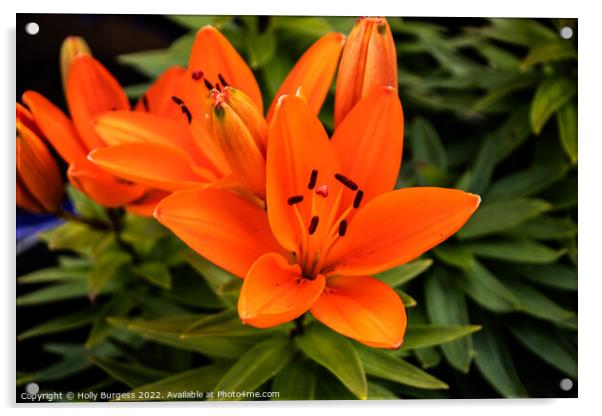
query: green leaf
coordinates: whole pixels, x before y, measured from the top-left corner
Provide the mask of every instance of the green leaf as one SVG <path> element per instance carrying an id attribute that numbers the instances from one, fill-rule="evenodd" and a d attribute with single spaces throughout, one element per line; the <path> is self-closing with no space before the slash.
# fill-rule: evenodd
<path id="1" fill-rule="evenodd" d="M 496 391 L 506 398 L 512 398 L 529 397 L 519 378 L 513 362 L 504 340 L 497 332 L 490 322 L 488 321 L 483 323 L 483 330 L 474 335 L 474 340 L 476 353 L 475 362 L 477 367 L 483 376 Z"/>
<path id="2" fill-rule="evenodd" d="M 530 46 L 544 42 L 558 40 L 558 35 L 552 30 L 532 19 L 521 19 L 493 18 L 490 25 L 478 29 L 477 31 L 483 35 L 496 40 L 510 43 L 522 46 Z"/>
<path id="3" fill-rule="evenodd" d="M 397 287 L 407 283 L 408 282 L 421 274 L 429 268 L 433 263 L 433 259 L 418 259 L 406 264 L 375 275 L 375 277 L 392 287 Z"/>
<path id="4" fill-rule="evenodd" d="M 317 380 L 317 373 L 314 367 L 313 363 L 302 361 L 298 359 L 294 359 L 276 375 L 272 383 L 272 391 L 279 392 L 279 397 L 275 400 L 311 400 L 315 399 Z"/>
<path id="5" fill-rule="evenodd" d="M 151 383 L 143 385 L 132 390 L 131 393 L 134 393 L 135 397 L 122 400 L 125 401 L 146 401 L 153 400 L 154 395 L 149 395 L 144 393 L 159 393 L 161 400 L 169 401 L 178 400 L 190 400 L 185 397 L 184 393 L 192 391 L 208 392 L 213 390 L 228 368 L 225 363 L 215 363 L 179 373 L 170 376 Z"/>
<path id="6" fill-rule="evenodd" d="M 472 268 L 464 270 L 462 278 L 459 281 L 460 286 L 472 299 L 484 308 L 496 312 L 510 312 L 520 307 L 519 301 L 490 271 L 477 261 L 475 261 Z"/>
<path id="7" fill-rule="evenodd" d="M 475 259 L 471 251 L 461 245 L 454 245 L 449 243 L 445 243 L 433 249 L 433 252 L 438 259 L 444 263 L 460 269 L 469 269 L 473 267 Z"/>
<path id="8" fill-rule="evenodd" d="M 357 397 L 363 399 L 367 398 L 367 384 L 366 375 L 358 354 L 352 343 L 347 339 L 337 334 L 330 329 L 316 323 L 308 326 L 302 334 L 295 338 L 296 343 L 300 350 L 308 357 L 327 369 L 333 374 Z"/>
<path id="9" fill-rule="evenodd" d="M 440 380 L 396 356 L 392 352 L 361 346 L 357 349 L 368 375 L 385 379 L 406 385 L 424 389 L 447 389 L 448 385 Z"/>
<path id="10" fill-rule="evenodd" d="M 109 316 L 123 316 L 127 314 L 133 306 L 130 300 L 123 296 L 115 296 L 110 299 L 96 314 L 92 323 L 92 327 L 89 336 L 85 343 L 85 347 L 89 349 L 91 348 L 106 338 L 113 328 L 105 319 Z"/>
<path id="11" fill-rule="evenodd" d="M 403 304 L 406 308 L 412 308 L 416 306 L 417 304 L 416 300 L 411 296 L 405 292 L 398 289 L 395 289 L 395 291 L 401 299 Z"/>
<path id="12" fill-rule="evenodd" d="M 534 45 L 530 50 L 527 56 L 521 64 L 521 68 L 525 70 L 534 65 L 539 63 L 552 62 L 570 59 L 577 59 L 577 53 L 571 41 L 560 39 L 553 42 L 542 43 Z"/>
<path id="13" fill-rule="evenodd" d="M 497 141 L 494 136 L 490 136 L 484 139 L 477 156 L 470 171 L 471 173 L 471 181 L 467 191 L 476 194 L 482 194 L 488 187 L 496 164 L 497 154 Z"/>
<path id="14" fill-rule="evenodd" d="M 419 117 L 413 122 L 412 148 L 414 161 L 421 162 L 434 165 L 443 170 L 447 169 L 447 160 L 446 151 L 436 130 L 433 125 L 424 118 Z"/>
<path id="15" fill-rule="evenodd" d="M 434 347 L 429 347 L 425 348 L 419 348 L 414 350 L 413 352 L 416 358 L 419 362 L 422 368 L 425 369 L 432 368 L 438 366 L 441 361 L 442 356 L 438 349 Z"/>
<path id="16" fill-rule="evenodd" d="M 20 284 L 33 284 L 51 282 L 59 282 L 72 283 L 85 280 L 89 268 L 84 268 L 68 269 L 60 267 L 52 267 L 50 268 L 40 269 L 35 271 L 18 277 L 16 281 Z"/>
<path id="17" fill-rule="evenodd" d="M 484 241 L 471 243 L 466 245 L 475 255 L 486 258 L 519 263 L 540 264 L 552 263 L 566 253 L 566 249 L 555 250 L 536 242 L 525 239 L 495 239 L 497 240 Z"/>
<path id="18" fill-rule="evenodd" d="M 39 237 L 46 242 L 50 250 L 71 250 L 79 253 L 88 254 L 99 244 L 105 239 L 106 233 L 102 231 L 92 229 L 88 225 L 71 221 L 69 221 L 53 229 L 40 233 Z"/>
<path id="19" fill-rule="evenodd" d="M 557 114 L 557 121 L 561 143 L 572 164 L 577 164 L 578 138 L 577 108 L 573 103 L 569 103 L 560 108 Z"/>
<path id="20" fill-rule="evenodd" d="M 468 311 L 464 294 L 460 288 L 448 276 L 438 269 L 439 271 L 429 276 L 425 283 L 425 302 L 427 314 L 431 323 L 439 325 L 469 325 Z M 468 372 L 473 355 L 472 340 L 470 335 L 451 342 L 441 345 L 442 350 L 447 361 L 455 368 L 464 373 Z"/>
<path id="21" fill-rule="evenodd" d="M 187 263 L 191 265 L 198 273 L 200 273 L 207 282 L 211 289 L 218 295 L 223 295 L 223 287 L 229 282 L 236 277 L 210 262 L 206 259 L 191 251 L 185 253 L 184 257 Z"/>
<path id="22" fill-rule="evenodd" d="M 577 318 L 575 312 L 565 309 L 537 290 L 515 279 L 506 279 L 506 285 L 518 299 L 524 312 L 539 319 L 569 324 Z"/>
<path id="23" fill-rule="evenodd" d="M 168 374 L 163 371 L 152 369 L 138 364 L 122 362 L 108 358 L 89 355 L 89 360 L 95 365 L 103 370 L 110 376 L 116 380 L 121 382 L 131 388 L 144 385 L 156 380 L 166 377 Z"/>
<path id="24" fill-rule="evenodd" d="M 81 327 L 86 325 L 93 321 L 94 311 L 89 308 L 77 312 L 71 313 L 67 315 L 52 319 L 41 324 L 39 324 L 25 331 L 18 335 L 17 340 L 22 341 L 30 338 L 62 332 Z"/>
<path id="25" fill-rule="evenodd" d="M 228 309 L 218 313 L 204 316 L 185 329 L 179 338 L 184 339 L 198 337 L 204 337 L 227 336 L 231 337 L 240 336 L 256 335 L 260 333 L 266 334 L 272 332 L 281 330 L 277 327 L 262 329 L 258 329 L 248 325 L 244 325 L 241 321 L 236 310 L 232 309 Z"/>
<path id="26" fill-rule="evenodd" d="M 576 268 L 567 266 L 562 264 L 554 263 L 555 264 L 543 265 L 522 265 L 516 268 L 517 273 L 533 282 L 556 289 L 565 290 L 576 291 L 578 287 L 578 276 Z"/>
<path id="27" fill-rule="evenodd" d="M 492 186 L 485 199 L 488 203 L 499 202 L 519 197 L 526 197 L 537 193 L 547 188 L 564 177 L 567 173 L 569 169 L 568 163 L 556 164 L 547 163 L 545 164 L 538 164 L 528 169 L 511 174 L 498 181 Z"/>
<path id="28" fill-rule="evenodd" d="M 118 276 L 125 265 L 131 260 L 129 255 L 120 251 L 108 250 L 102 252 L 96 257 L 89 275 L 88 283 L 89 295 L 91 299 L 94 299 L 106 285 Z"/>
<path id="29" fill-rule="evenodd" d="M 538 240 L 560 240 L 573 237 L 577 234 L 577 225 L 567 218 L 558 218 L 542 215 L 526 222 L 514 229 L 508 231 L 508 234 L 518 237 L 530 238 Z"/>
<path id="30" fill-rule="evenodd" d="M 392 392 L 380 384 L 370 381 L 368 383 L 368 400 L 397 400 L 400 398 L 396 394 Z"/>
<path id="31" fill-rule="evenodd" d="M 464 337 L 479 330 L 481 326 L 475 325 L 413 325 L 408 327 L 402 347 L 402 349 L 413 349 L 434 346 L 447 343 L 456 339 Z"/>
<path id="32" fill-rule="evenodd" d="M 533 353 L 538 356 L 550 365 L 562 371 L 567 375 L 575 379 L 577 378 L 577 350 L 573 347 L 569 341 L 565 339 L 559 331 L 554 328 L 549 328 L 545 327 L 540 323 L 531 322 L 521 319 L 507 326 L 511 332 L 518 340 L 522 344 Z"/>
<path id="33" fill-rule="evenodd" d="M 76 212 L 80 214 L 83 217 L 88 218 L 92 218 L 105 221 L 109 220 L 105 209 L 70 184 L 66 188 L 67 193 L 74 206 Z"/>
<path id="34" fill-rule="evenodd" d="M 465 239 L 479 237 L 497 233 L 511 229 L 536 216 L 551 209 L 551 205 L 545 201 L 533 199 L 526 199 L 520 198 L 514 200 L 489 203 L 485 204 L 479 208 L 463 228 L 456 234 L 458 238 Z"/>
<path id="35" fill-rule="evenodd" d="M 159 287 L 166 289 L 170 289 L 172 284 L 172 277 L 168 267 L 164 264 L 159 262 L 145 262 L 140 264 L 133 267 L 132 270 L 137 274 L 141 276 L 148 281 L 153 284 Z"/>
<path id="36" fill-rule="evenodd" d="M 535 82 L 534 78 L 521 75 L 514 77 L 507 82 L 490 90 L 487 94 L 476 101 L 468 111 L 476 113 L 488 111 L 492 106 L 513 93 L 517 91 L 531 87 Z"/>
<path id="37" fill-rule="evenodd" d="M 252 69 L 256 69 L 260 68 L 274 56 L 277 46 L 277 42 L 275 34 L 273 31 L 265 31 L 267 32 L 246 35 L 246 49 L 249 60 L 249 64 Z"/>
<path id="38" fill-rule="evenodd" d="M 50 285 L 27 293 L 17 298 L 16 302 L 17 306 L 26 306 L 37 305 L 61 301 L 81 297 L 88 297 L 88 285 L 86 281 L 75 281 L 73 282 L 69 282 Z M 103 293 L 110 291 L 111 287 L 105 287 Z"/>
<path id="39" fill-rule="evenodd" d="M 536 135 L 539 135 L 548 119 L 565 104 L 570 101 L 577 91 L 577 86 L 575 81 L 565 78 L 556 77 L 547 79 L 540 84 L 536 92 L 532 101 L 530 113 L 530 118 L 532 130 Z"/>
<path id="40" fill-rule="evenodd" d="M 274 337 L 256 345 L 245 353 L 240 358 L 224 375 L 215 387 L 215 391 L 252 391 L 270 379 L 286 366 L 291 360 L 295 353 L 295 348 L 288 339 L 279 337 Z"/>
<path id="41" fill-rule="evenodd" d="M 171 290 L 164 292 L 166 297 L 176 300 L 182 304 L 209 309 L 217 309 L 222 308 L 225 304 L 224 299 L 215 294 L 208 285 L 207 281 L 199 276 L 194 270 L 187 266 L 174 268 L 171 273 L 173 276 Z M 242 279 L 235 278 L 239 281 Z"/>
<path id="42" fill-rule="evenodd" d="M 213 16 L 191 15 L 166 15 L 165 17 L 187 29 L 192 30 L 197 30 L 206 25 L 212 24 L 216 18 Z"/>

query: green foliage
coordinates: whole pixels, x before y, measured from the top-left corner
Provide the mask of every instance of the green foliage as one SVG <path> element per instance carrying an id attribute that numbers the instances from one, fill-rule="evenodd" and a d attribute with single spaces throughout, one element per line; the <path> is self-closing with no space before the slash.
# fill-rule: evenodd
<path id="1" fill-rule="evenodd" d="M 79 383 L 82 378 L 94 379 L 95 388 L 134 393 L 132 400 L 181 400 L 184 396 L 165 397 L 169 392 L 198 391 L 279 391 L 279 400 L 480 397 L 496 394 L 501 397 L 556 396 L 560 391 L 535 389 L 543 378 L 570 377 L 576 380 L 577 280 L 577 41 L 562 39 L 551 21 L 539 19 L 460 20 L 452 31 L 433 20 L 389 18 L 398 53 L 399 89 L 405 120 L 404 160 L 397 186 L 449 186 L 479 194 L 483 202 L 475 214 L 455 236 L 422 257 L 374 276 L 396 290 L 407 308 L 408 325 L 404 343 L 397 352 L 370 348 L 348 339 L 313 320 L 310 313 L 297 322 L 261 330 L 241 323 L 236 308 L 242 281 L 199 256 L 154 220 L 103 208 L 69 185 L 67 192 L 77 215 L 92 221 L 83 222 L 72 218 L 39 236 L 58 258 L 57 264 L 17 276 L 19 315 L 56 306 L 71 313 L 45 313 L 32 325 L 19 329 L 18 341 L 51 355 L 51 364 L 38 369 L 18 370 L 18 386 L 31 381 L 53 383 Z M 124 54 L 117 59 L 152 80 L 171 65 L 186 65 L 196 30 L 209 23 L 219 28 L 245 58 L 258 79 L 266 106 L 302 52 L 322 34 L 335 30 L 348 34 L 354 18 L 222 16 L 169 16 L 187 32 L 166 49 Z M 332 128 L 333 87 L 320 116 L 327 127 Z M 142 94 L 148 86 L 148 82 L 127 87 L 131 99 Z M 565 21 L 577 34 L 577 21 Z M 161 397 L 144 396 L 149 392 L 161 392 Z"/>

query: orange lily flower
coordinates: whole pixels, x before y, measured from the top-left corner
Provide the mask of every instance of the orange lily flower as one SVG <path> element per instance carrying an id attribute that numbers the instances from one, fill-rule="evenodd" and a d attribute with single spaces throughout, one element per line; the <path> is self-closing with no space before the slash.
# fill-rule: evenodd
<path id="1" fill-rule="evenodd" d="M 342 54 L 337 78 L 335 98 L 335 113 L 334 117 L 335 127 L 339 125 L 356 103 L 368 94 L 375 88 L 381 86 L 390 86 L 397 89 L 397 62 L 395 45 L 386 17 L 364 17 L 358 19 L 348 38 Z"/>
<path id="2" fill-rule="evenodd" d="M 262 177 L 265 166 L 265 134 L 268 125 L 263 117 L 263 104 L 260 90 L 251 70 L 228 40 L 213 26 L 205 26 L 198 31 L 190 56 L 188 68 L 181 71 L 179 80 L 174 73 L 172 82 L 181 89 L 161 105 L 172 110 L 171 116 L 188 122 L 191 132 L 186 133 L 156 116 L 143 117 L 134 113 L 112 112 L 98 117 L 95 123 L 96 131 L 112 146 L 99 149 L 90 154 L 90 160 L 115 175 L 137 183 L 169 191 L 202 186 L 235 189 L 261 199 L 265 198 L 265 181 Z M 343 34 L 331 33 L 320 38 L 308 49 L 288 75 L 276 95 L 276 99 L 284 94 L 293 94 L 301 88 L 304 92 L 314 113 L 318 113 L 326 96 L 334 75 L 344 40 Z M 225 138 L 235 131 L 243 135 L 232 141 Z M 191 135 L 192 139 L 186 138 L 186 147 L 181 147 L 182 137 Z M 198 167 L 211 165 L 210 174 Z M 224 114 L 224 119 L 216 118 L 217 113 Z M 140 103 L 136 109 L 143 109 L 144 105 Z M 206 155 L 203 161 L 199 153 Z M 208 94 L 211 100 L 207 106 Z M 162 163 L 156 163 L 159 156 Z"/>
<path id="3" fill-rule="evenodd" d="M 393 190 L 401 162 L 403 130 L 403 114 L 395 88 L 380 87 L 360 101 L 343 121 L 330 140 L 311 108 L 301 98 L 289 95 L 281 97 L 270 126 L 267 154 L 267 212 L 230 192 L 212 189 L 196 189 L 174 193 L 157 205 L 154 216 L 193 249 L 219 266 L 244 279 L 238 304 L 239 315 L 243 322 L 260 328 L 273 326 L 295 319 L 308 311 L 318 320 L 338 332 L 373 347 L 396 348 L 402 344 L 406 326 L 405 308 L 395 291 L 371 275 L 410 261 L 445 240 L 462 227 L 479 205 L 480 197 L 458 190 L 426 187 Z"/>
<path id="4" fill-rule="evenodd" d="M 42 138 L 43 137 L 35 122 L 31 113 L 21 105 L 17 103 L 16 110 L 16 175 L 17 179 L 16 188 L 16 202 L 18 206 L 32 213 L 56 213 L 59 209 L 64 195 L 61 175 L 58 167 Z"/>

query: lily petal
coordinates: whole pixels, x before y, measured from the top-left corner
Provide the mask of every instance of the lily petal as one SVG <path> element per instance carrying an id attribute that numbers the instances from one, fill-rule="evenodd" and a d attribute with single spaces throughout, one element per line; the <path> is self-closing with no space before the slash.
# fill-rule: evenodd
<path id="1" fill-rule="evenodd" d="M 295 250 L 301 240 L 303 231 L 299 228 L 295 208 L 287 203 L 290 197 L 307 193 L 308 185 L 313 170 L 317 171 L 317 184 L 335 189 L 334 173 L 338 172 L 338 163 L 337 156 L 320 121 L 307 104 L 301 99 L 294 96 L 286 95 L 281 97 L 270 127 L 268 138 L 267 171 L 267 201 L 270 225 L 276 237 L 282 246 L 291 251 Z M 305 224 L 309 224 L 309 203 L 302 204 L 301 211 Z M 330 205 L 335 198 L 324 198 L 324 204 Z"/>
<path id="2" fill-rule="evenodd" d="M 224 35 L 212 26 L 205 26 L 198 31 L 192 48 L 188 66 L 187 87 L 192 96 L 205 97 L 209 91 L 215 87 L 219 89 L 229 85 L 241 90 L 253 100 L 262 114 L 263 108 L 261 92 L 253 73 L 244 60 Z M 211 89 L 206 85 L 211 84 Z"/>
<path id="3" fill-rule="evenodd" d="M 77 160 L 85 158 L 87 152 L 85 145 L 80 139 L 70 119 L 56 106 L 40 94 L 34 91 L 26 91 L 23 95 L 23 102 L 28 106 L 32 113 L 36 123 L 44 135 L 50 142 L 54 148 L 65 161 L 70 164 Z"/>
<path id="4" fill-rule="evenodd" d="M 401 300 L 394 290 L 379 280 L 368 276 L 358 276 L 352 277 L 339 276 L 328 278 L 325 290 L 310 310 L 313 316 L 325 325 L 342 334 L 372 347 L 394 349 L 399 347 L 402 343 L 407 323 L 405 308 Z"/>
<path id="5" fill-rule="evenodd" d="M 91 56 L 83 54 L 78 56 L 74 59 L 69 71 L 67 86 L 67 103 L 76 129 L 89 151 L 97 148 L 104 147 L 105 144 L 95 131 L 92 125 L 92 121 L 98 114 L 114 110 L 129 110 L 129 102 L 125 93 L 117 81 L 104 66 Z"/>
<path id="6" fill-rule="evenodd" d="M 139 216 L 142 216 L 152 218 L 156 206 L 159 202 L 171 194 L 164 191 L 154 189 L 149 191 L 139 199 L 130 204 L 126 206 L 127 211 Z"/>
<path id="7" fill-rule="evenodd" d="M 182 121 L 182 112 L 178 105 L 176 105 L 172 99 L 173 95 L 179 97 L 183 95 L 183 79 L 186 73 L 185 69 L 179 66 L 173 66 L 164 71 L 152 84 L 136 104 L 135 110 L 160 115 L 171 118 L 177 121 Z"/>
<path id="8" fill-rule="evenodd" d="M 244 277 L 251 266 L 260 256 L 266 253 L 279 251 L 279 247 L 271 232 L 265 211 L 247 200 L 229 191 L 213 189 L 195 189 L 175 193 L 159 203 L 155 210 L 155 217 L 194 250 L 212 262 L 239 277 Z"/>
<path id="9" fill-rule="evenodd" d="M 383 194 L 375 198 L 360 209 L 350 223 L 346 235 L 338 240 L 333 247 L 328 259 L 326 268 L 332 268 L 331 274 L 352 275 L 358 276 L 378 273 L 411 260 L 444 241 L 460 229 L 475 211 L 480 203 L 480 196 L 453 189 L 422 187 L 401 189 Z"/>
<path id="10" fill-rule="evenodd" d="M 320 110 L 328 92 L 334 76 L 342 49 L 346 38 L 340 33 L 328 33 L 317 40 L 301 57 L 289 73 L 273 99 L 267 117 L 268 122 L 270 121 L 279 98 L 284 94 L 295 95 L 298 89 L 302 88 L 309 105 L 315 114 L 318 114 Z"/>
<path id="11" fill-rule="evenodd" d="M 313 280 L 306 279 L 302 275 L 300 266 L 296 264 L 290 265 L 284 257 L 277 253 L 268 253 L 259 258 L 250 268 L 243 282 L 238 303 L 238 312 L 243 323 L 262 328 L 275 326 L 292 320 L 307 312 L 321 294 L 325 284 L 325 279 L 323 275 L 319 275 Z"/>
<path id="12" fill-rule="evenodd" d="M 360 185 L 361 189 L 364 193 L 364 203 L 381 194 L 393 190 L 398 176 L 401 163 L 404 124 L 402 108 L 396 90 L 391 87 L 378 87 L 355 106 L 336 130 L 332 138 L 332 142 L 336 149 L 341 163 L 341 169 L 343 173 Z M 348 206 L 353 195 L 347 194 L 348 201 L 341 205 Z"/>
<path id="13" fill-rule="evenodd" d="M 194 166 L 192 159 L 179 149 L 172 147 L 154 143 L 127 143 L 94 150 L 88 155 L 89 160 L 116 176 L 123 178 L 148 186 L 170 191 L 201 186 L 209 181 L 214 180 L 215 176 L 208 171 Z"/>

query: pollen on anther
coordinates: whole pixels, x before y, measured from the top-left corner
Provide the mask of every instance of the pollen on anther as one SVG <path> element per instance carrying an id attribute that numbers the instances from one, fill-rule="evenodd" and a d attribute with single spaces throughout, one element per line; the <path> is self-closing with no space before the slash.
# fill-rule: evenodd
<path id="1" fill-rule="evenodd" d="M 304 198 L 302 195 L 297 195 L 295 196 L 289 197 L 287 201 L 288 203 L 288 205 L 293 205 L 302 202 Z"/>
<path id="2" fill-rule="evenodd" d="M 315 232 L 317 228 L 319 221 L 319 217 L 317 216 L 313 216 L 311 219 L 310 224 L 308 229 L 308 233 L 312 236 Z"/>
<path id="3" fill-rule="evenodd" d="M 329 187 L 325 184 L 318 186 L 315 191 L 317 195 L 319 195 L 325 198 L 327 197 L 329 192 L 328 188 Z"/>
<path id="4" fill-rule="evenodd" d="M 200 70 L 199 70 L 192 72 L 192 74 L 191 75 L 193 80 L 197 81 L 203 78 L 204 72 Z"/>
<path id="5" fill-rule="evenodd" d="M 338 233 L 341 237 L 345 235 L 347 230 L 347 222 L 346 220 L 342 220 L 339 224 L 339 228 Z"/>
<path id="6" fill-rule="evenodd" d="M 360 205 L 363 197 L 364 196 L 364 192 L 361 190 L 359 190 L 356 194 L 356 195 L 353 202 L 353 208 L 357 209 Z"/>
<path id="7" fill-rule="evenodd" d="M 334 175 L 336 180 L 343 184 L 346 187 L 353 191 L 355 191 L 358 189 L 358 185 L 350 179 L 343 175 L 339 173 L 338 173 Z"/>
<path id="8" fill-rule="evenodd" d="M 314 170 L 311 171 L 310 179 L 308 185 L 308 189 L 311 190 L 315 187 L 317 180 L 318 175 L 318 171 L 314 169 Z"/>

